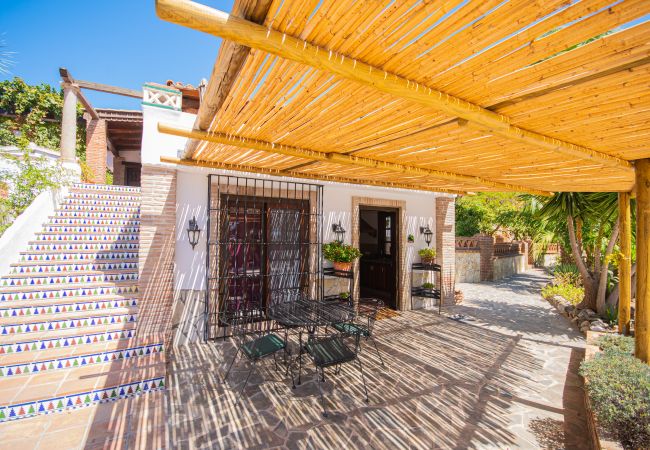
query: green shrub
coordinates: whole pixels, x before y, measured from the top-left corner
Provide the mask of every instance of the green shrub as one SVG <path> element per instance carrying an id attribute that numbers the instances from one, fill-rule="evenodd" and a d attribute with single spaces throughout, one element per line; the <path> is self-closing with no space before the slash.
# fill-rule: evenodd
<path id="1" fill-rule="evenodd" d="M 356 248 L 350 245 L 341 243 L 342 242 L 334 241 L 323 245 L 323 254 L 326 259 L 333 262 L 353 262 L 361 256 L 361 252 Z"/>
<path id="2" fill-rule="evenodd" d="M 632 355 L 634 352 L 634 339 L 629 336 L 625 336 L 614 334 L 607 334 L 600 337 L 597 342 L 601 350 L 605 352 L 611 352 Z"/>
<path id="3" fill-rule="evenodd" d="M 631 449 L 650 448 L 650 366 L 634 357 L 611 349 L 600 353 L 595 358 L 582 363 L 580 371 L 587 379 L 587 391 L 599 425 L 620 442 L 625 449 Z M 628 343 L 615 345 L 620 348 L 625 347 Z M 608 341 L 607 346 L 612 343 Z"/>
<path id="4" fill-rule="evenodd" d="M 433 248 L 423 248 L 418 251 L 418 255 L 421 257 L 426 258 L 435 258 L 437 253 L 435 249 Z"/>
<path id="5" fill-rule="evenodd" d="M 573 305 L 576 305 L 582 301 L 584 297 L 584 288 L 571 284 L 550 284 L 542 288 L 541 294 L 544 298 L 548 299 L 556 295 L 559 295 L 563 297 Z"/>
<path id="6" fill-rule="evenodd" d="M 558 264 L 553 270 L 553 283 L 558 285 L 565 284 L 571 284 L 577 286 L 581 286 L 582 283 L 580 274 L 576 265 L 574 264 Z"/>

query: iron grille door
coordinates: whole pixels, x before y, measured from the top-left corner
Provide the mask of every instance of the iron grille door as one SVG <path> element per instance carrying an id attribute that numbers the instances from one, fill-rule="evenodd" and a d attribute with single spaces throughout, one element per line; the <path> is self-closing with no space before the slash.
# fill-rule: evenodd
<path id="1" fill-rule="evenodd" d="M 308 183 L 285 182 L 221 175 L 209 175 L 208 207 L 209 211 L 208 230 L 206 313 L 205 339 L 209 339 L 227 335 L 226 323 L 229 316 L 244 309 L 258 315 L 263 320 L 267 306 L 274 302 L 290 300 L 303 293 L 315 298 L 323 298 L 323 281 L 321 252 L 322 236 L 322 186 Z"/>

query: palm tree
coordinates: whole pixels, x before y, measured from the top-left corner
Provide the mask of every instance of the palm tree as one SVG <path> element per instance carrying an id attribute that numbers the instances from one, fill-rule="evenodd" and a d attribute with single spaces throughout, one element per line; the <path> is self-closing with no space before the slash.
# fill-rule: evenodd
<path id="1" fill-rule="evenodd" d="M 585 291 L 584 298 L 579 307 L 593 309 L 601 313 L 605 313 L 607 281 L 609 261 L 618 237 L 619 229 L 617 217 L 617 193 L 557 193 L 549 198 L 537 198 L 544 204 L 538 212 L 538 216 L 548 223 L 558 225 L 564 222 L 567 229 L 572 255 L 580 274 Z M 583 229 L 586 222 L 596 234 L 592 245 L 586 245 L 583 239 Z M 605 239 L 608 233 L 610 238 Z"/>

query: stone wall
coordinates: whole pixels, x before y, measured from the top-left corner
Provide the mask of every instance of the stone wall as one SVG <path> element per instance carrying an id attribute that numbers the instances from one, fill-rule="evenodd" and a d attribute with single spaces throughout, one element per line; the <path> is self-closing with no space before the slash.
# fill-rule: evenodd
<path id="1" fill-rule="evenodd" d="M 494 281 L 499 280 L 515 274 L 526 272 L 528 270 L 527 255 L 523 254 L 513 255 L 496 257 L 493 264 L 494 268 Z"/>
<path id="2" fill-rule="evenodd" d="M 467 251 L 456 251 L 455 266 L 456 282 L 461 283 L 477 283 L 481 281 L 480 276 L 480 253 L 476 251 L 466 252 Z"/>
<path id="3" fill-rule="evenodd" d="M 456 264 L 455 274 L 457 282 L 467 282 L 471 283 L 498 280 L 528 270 L 528 262 L 529 256 L 528 243 L 516 241 L 510 242 L 496 242 L 493 236 L 478 234 L 472 237 L 455 237 L 456 254 L 455 258 Z"/>

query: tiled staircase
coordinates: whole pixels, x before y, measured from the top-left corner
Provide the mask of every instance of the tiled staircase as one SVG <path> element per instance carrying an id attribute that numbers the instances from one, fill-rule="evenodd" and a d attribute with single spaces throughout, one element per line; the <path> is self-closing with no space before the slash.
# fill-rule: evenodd
<path id="1" fill-rule="evenodd" d="M 162 342 L 137 335 L 138 305 L 139 188 L 129 187 L 77 184 L 70 189 L 70 193 L 36 238 L 21 255 L 20 261 L 12 266 L 10 274 L 0 279 L 0 422 L 120 399 L 164 387 L 164 358 Z"/>

